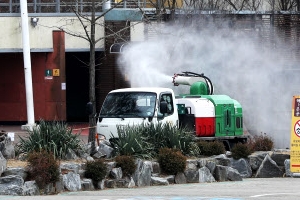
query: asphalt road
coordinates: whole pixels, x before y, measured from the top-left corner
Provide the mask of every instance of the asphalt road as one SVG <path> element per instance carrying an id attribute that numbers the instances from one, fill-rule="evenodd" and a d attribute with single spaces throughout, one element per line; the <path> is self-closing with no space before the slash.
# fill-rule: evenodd
<path id="1" fill-rule="evenodd" d="M 0 196 L 0 200 L 14 199 L 17 200 L 37 199 L 76 200 L 243 200 L 247 199 L 256 200 L 277 200 L 281 199 L 288 200 L 295 200 L 300 198 L 300 178 L 250 178 L 242 181 L 232 182 L 199 183 L 195 184 L 177 184 L 166 186 L 154 186 L 134 188 L 123 188 L 109 189 L 94 191 L 68 192 L 61 193 L 57 195 L 45 196 L 35 196 L 31 197 L 27 196 Z"/>

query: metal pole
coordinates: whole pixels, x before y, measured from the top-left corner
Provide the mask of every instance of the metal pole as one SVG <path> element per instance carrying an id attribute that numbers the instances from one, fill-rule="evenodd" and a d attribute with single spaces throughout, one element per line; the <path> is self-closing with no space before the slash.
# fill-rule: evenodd
<path id="1" fill-rule="evenodd" d="M 31 64 L 30 49 L 29 36 L 28 19 L 27 2 L 26 0 L 22 0 L 20 1 L 21 11 L 22 31 L 23 54 L 24 65 L 25 85 L 26 94 L 27 114 L 28 126 L 33 126 L 35 123 L 34 115 L 33 94 L 32 79 Z"/>

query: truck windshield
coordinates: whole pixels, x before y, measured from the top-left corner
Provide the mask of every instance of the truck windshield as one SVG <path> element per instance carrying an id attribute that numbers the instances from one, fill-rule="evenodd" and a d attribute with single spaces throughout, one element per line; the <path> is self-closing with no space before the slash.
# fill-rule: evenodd
<path id="1" fill-rule="evenodd" d="M 115 118 L 117 117 L 122 118 L 126 117 L 127 118 L 135 118 L 139 117 L 140 118 L 153 117 L 155 109 L 156 99 L 156 93 L 146 92 L 118 92 L 116 93 L 112 93 L 108 94 L 102 106 L 99 117 L 106 117 Z"/>

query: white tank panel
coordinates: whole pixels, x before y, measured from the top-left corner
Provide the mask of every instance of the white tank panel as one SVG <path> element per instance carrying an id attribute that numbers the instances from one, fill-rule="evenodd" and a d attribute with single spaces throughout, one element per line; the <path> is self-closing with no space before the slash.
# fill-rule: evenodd
<path id="1" fill-rule="evenodd" d="M 185 107 L 190 107 L 191 109 L 191 114 L 194 114 L 196 118 L 197 117 L 215 117 L 215 108 L 213 103 L 209 100 L 205 98 L 184 98 L 180 99 L 176 99 L 178 104 L 185 104 Z"/>

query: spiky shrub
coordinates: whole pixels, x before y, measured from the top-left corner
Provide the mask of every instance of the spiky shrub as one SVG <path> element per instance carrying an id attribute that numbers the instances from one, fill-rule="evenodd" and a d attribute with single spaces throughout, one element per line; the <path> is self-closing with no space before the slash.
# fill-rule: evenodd
<path id="1" fill-rule="evenodd" d="M 201 155 L 208 156 L 217 155 L 225 153 L 225 147 L 223 143 L 224 142 L 216 141 L 210 141 L 212 142 L 206 141 L 198 141 L 197 144 L 200 150 L 201 154 Z"/>
<path id="2" fill-rule="evenodd" d="M 142 133 L 144 136 L 148 136 L 149 142 L 153 144 L 154 144 L 154 150 L 157 154 L 160 151 L 158 150 L 164 147 L 180 149 L 182 153 L 186 154 L 190 154 L 192 153 L 191 148 L 191 144 L 193 141 L 193 136 L 187 129 L 181 128 L 183 129 L 179 129 L 175 126 L 170 123 L 161 124 L 163 123 L 155 124 L 151 123 L 150 125 L 145 125 L 142 129 Z"/>
<path id="3" fill-rule="evenodd" d="M 231 150 L 232 156 L 233 158 L 237 160 L 241 158 L 248 158 L 249 155 L 253 152 L 251 148 L 251 146 L 250 146 L 246 143 L 247 144 L 238 143 L 234 145 Z"/>
<path id="4" fill-rule="evenodd" d="M 118 133 L 116 137 L 112 135 L 113 146 L 115 147 L 116 155 L 123 155 L 132 156 L 137 158 L 150 159 L 153 157 L 153 144 L 149 143 L 147 137 L 141 134 L 142 130 L 142 126 L 129 126 L 129 125 L 124 127 L 120 126 L 117 126 Z"/>
<path id="5" fill-rule="evenodd" d="M 250 143 L 252 147 L 253 151 L 271 151 L 273 149 L 274 145 L 273 139 L 270 137 L 265 135 L 261 135 L 259 136 L 254 136 L 252 140 L 251 139 Z"/>
<path id="6" fill-rule="evenodd" d="M 132 156 L 120 155 L 122 156 L 118 156 L 115 158 L 116 164 L 117 167 L 121 167 L 123 174 L 123 175 L 128 176 L 132 175 L 135 172 L 136 168 L 135 160 Z"/>
<path id="7" fill-rule="evenodd" d="M 80 144 L 82 142 L 79 138 L 79 134 L 73 134 L 72 129 L 68 127 L 66 123 L 62 122 L 53 121 L 49 122 L 45 122 L 44 120 L 40 120 L 39 125 L 31 130 L 27 130 L 28 136 L 24 137 L 19 136 L 20 142 L 16 146 L 16 153 L 29 153 L 35 151 L 39 151 L 44 150 L 48 152 L 53 152 L 55 158 L 63 158 L 69 151 L 69 149 L 76 151 L 82 148 Z"/>
<path id="8" fill-rule="evenodd" d="M 59 176 L 60 174 L 59 169 L 59 165 L 58 161 L 54 158 L 53 154 L 44 150 L 38 152 L 35 151 L 30 153 L 28 156 L 28 164 L 29 162 L 28 171 L 28 179 L 31 180 L 35 180 L 37 184 L 41 189 L 45 187 L 46 185 L 50 183 L 54 183 L 59 180 Z"/>
<path id="9" fill-rule="evenodd" d="M 165 147 L 166 148 L 161 148 L 159 151 L 158 158 L 158 162 L 163 173 L 169 174 L 171 175 L 175 175 L 180 172 L 184 172 L 184 171 L 186 167 L 186 157 L 182 154 L 180 150 L 176 149 L 167 148 Z"/>
<path id="10" fill-rule="evenodd" d="M 86 164 L 86 168 L 84 174 L 85 177 L 88 178 L 92 179 L 94 185 L 96 186 L 98 182 L 104 179 L 107 173 L 107 166 L 105 162 L 101 159 L 97 159 L 99 160 L 92 161 L 88 161 Z"/>

